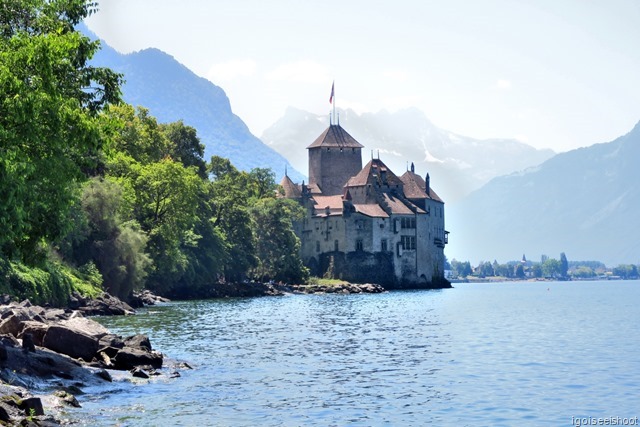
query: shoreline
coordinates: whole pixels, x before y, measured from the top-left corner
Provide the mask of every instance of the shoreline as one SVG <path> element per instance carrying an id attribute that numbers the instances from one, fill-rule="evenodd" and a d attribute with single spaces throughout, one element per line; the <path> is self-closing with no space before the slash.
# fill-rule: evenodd
<path id="1" fill-rule="evenodd" d="M 86 310 L 50 308 L 33 305 L 27 300 L 0 305 L 0 414 L 0 422 L 15 424 L 29 422 L 33 425 L 63 425 L 60 414 L 70 408 L 81 406 L 76 397 L 84 393 L 82 388 L 111 383 L 115 377 L 124 380 L 180 377 L 179 370 L 191 368 L 187 363 L 177 362 L 167 365 L 163 354 L 153 349 L 147 335 L 124 337 L 113 334 L 97 322 L 85 316 L 85 312 L 95 312 L 91 305 Z M 134 309 L 119 313 L 124 303 L 120 302 L 114 307 L 107 306 L 103 300 L 120 301 L 110 296 L 96 301 L 96 305 L 118 314 L 132 314 Z"/>

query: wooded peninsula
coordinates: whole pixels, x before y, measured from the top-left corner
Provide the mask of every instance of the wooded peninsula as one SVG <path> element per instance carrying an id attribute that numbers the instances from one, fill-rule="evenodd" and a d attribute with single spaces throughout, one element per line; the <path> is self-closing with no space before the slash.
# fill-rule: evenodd
<path id="1" fill-rule="evenodd" d="M 292 230 L 292 221 L 304 214 L 301 207 L 292 201 L 276 197 L 278 188 L 272 170 L 256 168 L 248 172 L 238 170 L 226 159 L 215 156 L 206 161 L 196 130 L 180 121 L 161 125 L 145 108 L 128 105 L 121 100 L 122 75 L 89 63 L 101 45 L 75 30 L 78 23 L 97 10 L 95 4 L 81 0 L 58 2 L 16 0 L 0 4 L 0 213 L 0 292 L 38 303 L 65 304 L 74 291 L 90 296 L 106 291 L 126 300 L 134 289 L 147 288 L 166 296 L 183 298 L 204 296 L 213 283 L 251 278 L 301 283 L 308 275 L 299 257 L 299 241 Z"/>

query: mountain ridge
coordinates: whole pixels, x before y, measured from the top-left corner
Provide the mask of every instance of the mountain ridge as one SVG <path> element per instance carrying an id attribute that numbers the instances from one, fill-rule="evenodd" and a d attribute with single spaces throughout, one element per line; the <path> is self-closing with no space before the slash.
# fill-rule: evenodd
<path id="1" fill-rule="evenodd" d="M 455 246 L 454 257 L 477 259 L 479 254 L 502 260 L 518 259 L 523 252 L 530 257 L 544 254 L 557 257 L 563 251 L 569 258 L 582 260 L 593 259 L 602 261 L 609 265 L 620 263 L 637 263 L 640 259 L 640 233 L 635 226 L 640 205 L 640 189 L 632 184 L 640 182 L 640 170 L 635 159 L 640 158 L 640 121 L 630 132 L 610 142 L 600 143 L 558 154 L 535 168 L 496 178 L 449 208 L 449 226 L 452 232 L 451 241 Z M 461 240 L 455 243 L 456 233 Z M 473 223 L 469 213 L 473 211 Z"/>
<path id="2" fill-rule="evenodd" d="M 401 173 L 413 162 L 422 175 L 429 172 L 435 187 L 447 202 L 458 200 L 496 176 L 522 169 L 542 162 L 555 154 L 550 150 L 538 150 L 516 140 L 500 138 L 482 140 L 463 136 L 439 128 L 432 123 L 421 110 L 414 107 L 392 113 L 382 110 L 376 113 L 357 114 L 352 110 L 338 110 L 341 126 L 363 145 L 363 162 L 367 161 L 370 150 L 372 156 L 379 156 L 395 171 Z M 307 162 L 305 147 L 314 140 L 329 124 L 328 118 L 289 106 L 283 116 L 260 135 L 263 142 L 288 158 L 300 171 Z"/>
<path id="3" fill-rule="evenodd" d="M 276 175 L 276 182 L 282 177 L 286 168 L 290 177 L 300 180 L 305 176 L 299 172 L 281 155 L 264 144 L 252 134 L 246 124 L 232 111 L 230 101 L 223 89 L 206 79 L 197 75 L 170 55 L 156 48 L 149 48 L 126 54 L 119 53 L 101 39 L 101 48 L 90 62 L 94 65 L 108 67 L 124 75 L 125 82 L 122 86 L 123 99 L 129 104 L 146 107 L 159 122 L 171 122 L 182 120 L 185 124 L 196 128 L 198 135 L 205 147 L 205 159 L 208 160 L 213 154 L 229 158 L 234 165 L 242 170 L 249 170 L 256 167 L 271 168 Z M 94 40 L 98 37 L 83 25 L 79 29 Z"/>

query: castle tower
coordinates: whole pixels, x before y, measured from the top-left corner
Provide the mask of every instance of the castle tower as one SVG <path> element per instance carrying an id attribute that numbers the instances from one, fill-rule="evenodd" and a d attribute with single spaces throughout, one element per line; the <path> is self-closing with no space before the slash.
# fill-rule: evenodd
<path id="1" fill-rule="evenodd" d="M 309 183 L 311 187 L 318 186 L 323 195 L 329 196 L 342 194 L 344 186 L 351 177 L 357 175 L 362 168 L 361 145 L 338 124 L 332 124 L 308 147 L 309 169 Z"/>

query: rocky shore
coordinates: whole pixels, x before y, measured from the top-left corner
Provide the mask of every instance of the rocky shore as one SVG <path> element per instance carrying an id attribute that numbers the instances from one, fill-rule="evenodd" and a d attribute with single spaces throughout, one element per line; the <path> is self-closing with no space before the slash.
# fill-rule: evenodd
<path id="1" fill-rule="evenodd" d="M 117 299 L 106 294 L 94 300 L 89 300 L 76 295 L 72 298 L 71 308 L 63 309 L 34 306 L 27 300 L 19 303 L 13 302 L 0 305 L 0 391 L 0 423 L 27 425 L 60 425 L 54 416 L 60 407 L 80 406 L 74 395 L 81 394 L 84 387 L 112 381 L 111 370 L 128 371 L 132 377 L 147 378 L 157 375 L 180 376 L 177 372 L 163 372 L 163 355 L 153 349 L 149 339 L 144 335 L 125 337 L 114 335 L 101 325 L 85 316 L 96 314 L 133 314 L 133 308 Z"/>

